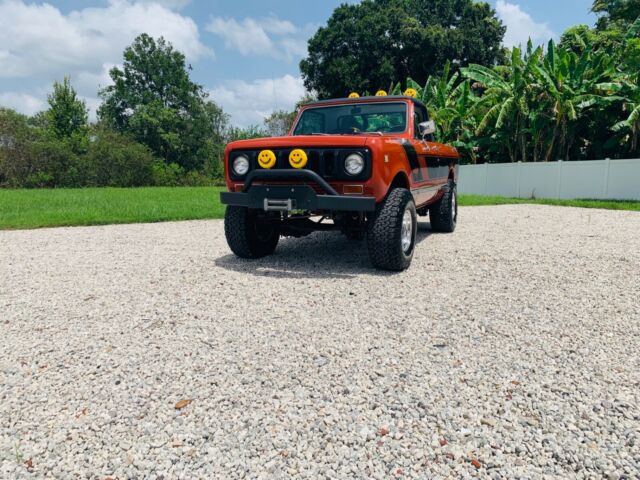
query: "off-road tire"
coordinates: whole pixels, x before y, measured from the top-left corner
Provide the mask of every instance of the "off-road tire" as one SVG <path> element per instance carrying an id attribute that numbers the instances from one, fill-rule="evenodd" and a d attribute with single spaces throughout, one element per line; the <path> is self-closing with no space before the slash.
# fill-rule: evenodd
<path id="1" fill-rule="evenodd" d="M 226 239 L 229 246 L 235 255 L 242 258 L 260 258 L 271 254 L 276 250 L 280 235 L 279 230 L 276 224 L 262 221 L 258 218 L 258 211 L 246 208 L 247 207 L 228 206 L 225 213 L 224 226 Z"/>
<path id="2" fill-rule="evenodd" d="M 432 230 L 436 232 L 452 233 L 456 229 L 458 211 L 457 192 L 456 186 L 452 179 L 448 183 L 444 188 L 444 192 L 442 197 L 430 207 L 429 214 Z"/>
<path id="3" fill-rule="evenodd" d="M 350 242 L 351 241 L 358 242 L 364 240 L 366 233 L 365 231 L 361 230 L 350 230 L 352 231 L 348 231 L 344 232 L 344 234 Z"/>
<path id="4" fill-rule="evenodd" d="M 374 216 L 369 222 L 367 230 L 367 241 L 370 260 L 375 267 L 379 269 L 394 271 L 401 271 L 407 269 L 411 263 L 415 249 L 417 232 L 417 215 L 413 195 L 405 188 L 394 188 L 388 195 L 384 201 L 378 208 Z M 402 228 L 404 213 L 408 209 L 411 215 L 412 223 L 412 234 L 410 248 L 406 252 L 402 246 Z"/>

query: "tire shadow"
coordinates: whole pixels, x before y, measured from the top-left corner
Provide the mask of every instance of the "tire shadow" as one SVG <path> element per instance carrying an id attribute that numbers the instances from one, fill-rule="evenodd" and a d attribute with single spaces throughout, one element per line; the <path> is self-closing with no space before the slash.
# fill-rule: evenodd
<path id="1" fill-rule="evenodd" d="M 376 270 L 371 264 L 369 260 L 366 241 L 350 241 L 343 235 L 337 232 L 316 232 L 306 237 L 300 238 L 282 238 L 274 254 L 260 259 L 252 260 L 239 258 L 232 254 L 228 254 L 217 258 L 214 262 L 217 267 L 230 271 L 266 277 L 294 279 L 304 278 L 319 279 L 325 278 L 342 279 L 354 278 L 360 275 L 387 276 L 397 275 L 403 272 L 391 272 Z M 416 242 L 416 248 L 433 233 L 429 222 L 419 223 Z"/>

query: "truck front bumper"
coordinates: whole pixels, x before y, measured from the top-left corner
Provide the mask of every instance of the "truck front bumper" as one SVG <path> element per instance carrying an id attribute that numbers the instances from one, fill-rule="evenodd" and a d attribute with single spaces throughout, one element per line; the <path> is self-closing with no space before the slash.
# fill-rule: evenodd
<path id="1" fill-rule="evenodd" d="M 221 203 L 226 205 L 239 206 L 268 211 L 290 211 L 294 210 L 317 211 L 344 211 L 367 212 L 375 211 L 376 205 L 374 197 L 340 195 L 321 177 L 315 172 L 308 170 L 254 170 L 248 175 L 244 185 L 243 192 L 221 192 L 220 197 Z M 283 185 L 279 184 L 269 185 L 261 184 L 253 186 L 255 180 L 263 182 L 271 180 L 284 181 L 311 181 L 318 185 L 325 192 L 319 195 L 311 186 L 304 184 Z"/>

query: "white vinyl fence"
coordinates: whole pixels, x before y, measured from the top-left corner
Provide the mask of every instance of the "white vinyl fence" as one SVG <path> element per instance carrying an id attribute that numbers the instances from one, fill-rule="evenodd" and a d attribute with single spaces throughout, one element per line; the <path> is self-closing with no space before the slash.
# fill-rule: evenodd
<path id="1" fill-rule="evenodd" d="M 575 199 L 601 199 L 640 200 L 640 159 L 631 159 L 627 160 L 611 160 L 529 163 L 466 165 L 460 167 L 458 191 L 463 194 L 496 195 L 500 196 L 526 198 Z"/>

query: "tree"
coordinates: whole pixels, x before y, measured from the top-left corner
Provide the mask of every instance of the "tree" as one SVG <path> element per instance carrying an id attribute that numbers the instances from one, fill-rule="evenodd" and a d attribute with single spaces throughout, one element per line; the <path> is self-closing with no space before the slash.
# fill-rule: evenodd
<path id="1" fill-rule="evenodd" d="M 459 82 L 460 72 L 451 73 L 451 66 L 448 62 L 444 67 L 442 75 L 436 76 L 430 76 L 423 87 L 410 77 L 406 80 L 406 87 L 414 89 L 417 93 L 417 99 L 422 101 L 428 108 L 430 116 L 436 123 L 437 128 L 436 137 L 440 142 L 451 144 L 458 148 L 464 163 L 477 161 L 475 138 L 474 133 L 477 127 L 477 122 L 473 113 L 478 105 L 478 98 L 472 91 L 468 80 Z M 397 83 L 391 91 L 391 95 L 403 95 L 402 85 Z"/>
<path id="2" fill-rule="evenodd" d="M 49 187 L 60 186 L 71 187 L 78 186 L 78 157 L 71 147 L 73 143 L 52 136 L 50 132 L 45 129 L 31 126 L 28 118 L 9 109 L 0 108 L 0 185 L 12 187 Z"/>
<path id="3" fill-rule="evenodd" d="M 227 142 L 231 142 L 239 140 L 243 140 L 267 137 L 269 134 L 258 125 L 251 125 L 246 128 L 234 127 L 230 127 L 227 132 L 227 136 L 226 138 Z"/>
<path id="4" fill-rule="evenodd" d="M 490 126 L 500 136 L 501 143 L 507 148 L 511 162 L 519 160 L 527 161 L 528 148 L 525 136 L 527 119 L 529 115 L 529 107 L 527 99 L 530 94 L 531 82 L 531 75 L 542 54 L 542 48 L 533 49 L 530 41 L 524 58 L 519 47 L 513 47 L 510 64 L 506 67 L 491 69 L 483 66 L 474 64 L 462 70 L 465 76 L 481 84 L 485 91 L 481 103 L 489 105 L 477 129 L 480 134 Z"/>
<path id="5" fill-rule="evenodd" d="M 296 112 L 288 112 L 284 110 L 279 110 L 271 113 L 271 115 L 264 120 L 266 132 L 268 136 L 283 136 L 287 134 L 296 117 Z"/>
<path id="6" fill-rule="evenodd" d="M 431 74 L 439 74 L 448 60 L 455 66 L 465 66 L 471 63 L 493 65 L 503 57 L 501 43 L 506 30 L 488 3 L 468 0 L 365 0 L 357 5 L 342 5 L 335 9 L 326 26 L 319 29 L 308 43 L 308 57 L 300 62 L 300 67 L 306 88 L 315 91 L 320 98 L 341 97 L 352 91 L 372 91 L 388 87 L 390 80 L 395 81 L 410 77 L 422 85 Z"/>
<path id="7" fill-rule="evenodd" d="M 138 141 L 148 146 L 153 153 L 168 164 L 176 163 L 188 170 L 204 168 L 209 160 L 213 162 L 212 133 L 226 117 L 216 105 L 208 101 L 203 87 L 191 81 L 189 74 L 191 67 L 186 65 L 185 56 L 162 38 L 156 40 L 146 34 L 142 34 L 134 40 L 133 44 L 125 49 L 123 68 L 115 67 L 109 72 L 114 85 L 106 87 L 100 92 L 103 102 L 98 111 L 99 118 L 116 131 L 130 134 Z"/>
<path id="8" fill-rule="evenodd" d="M 265 134 L 269 136 L 283 136 L 288 133 L 301 107 L 317 100 L 316 96 L 307 92 L 296 104 L 294 110 L 290 112 L 283 110 L 274 111 L 270 116 L 266 118 L 264 122 L 265 128 Z"/>
<path id="9" fill-rule="evenodd" d="M 597 25 L 598 30 L 606 30 L 611 28 L 612 24 L 619 24 L 628 26 L 634 23 L 640 16 L 640 0 L 594 0 L 592 7 L 592 11 L 600 16 Z"/>
<path id="10" fill-rule="evenodd" d="M 85 101 L 79 99 L 75 90 L 71 85 L 69 77 L 65 77 L 62 83 L 55 81 L 53 85 L 53 93 L 48 95 L 49 109 L 45 112 L 44 117 L 47 127 L 57 139 L 71 138 L 76 135 L 81 135 L 85 133 L 88 122 L 88 112 Z"/>
<path id="11" fill-rule="evenodd" d="M 534 66 L 534 74 L 542 85 L 545 99 L 551 102 L 550 115 L 553 119 L 553 132 L 546 157 L 547 162 L 551 159 L 556 146 L 557 156 L 569 160 L 570 154 L 576 135 L 576 129 L 583 112 L 596 105 L 603 106 L 607 103 L 622 100 L 616 96 L 605 96 L 598 94 L 607 86 L 603 83 L 614 76 L 614 70 L 609 56 L 603 51 L 592 53 L 591 47 L 587 46 L 582 55 L 557 47 L 552 39 L 548 46 L 546 55 L 542 63 Z"/>

